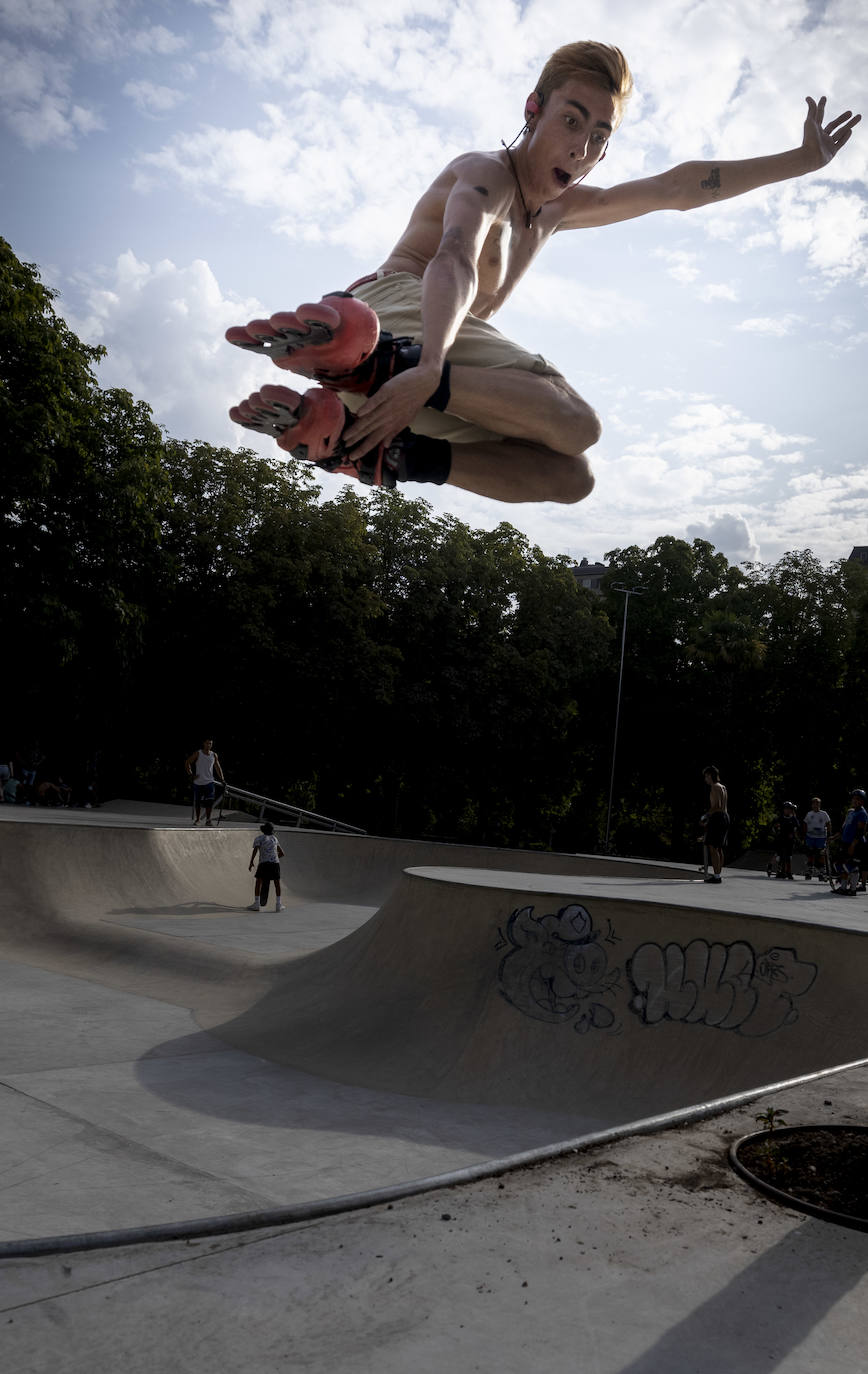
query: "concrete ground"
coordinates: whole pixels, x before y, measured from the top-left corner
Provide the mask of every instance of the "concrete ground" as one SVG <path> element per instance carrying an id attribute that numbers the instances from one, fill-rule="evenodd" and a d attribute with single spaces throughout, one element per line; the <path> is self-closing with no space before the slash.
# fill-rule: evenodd
<path id="1" fill-rule="evenodd" d="M 867 898 L 837 900 L 815 884 L 779 884 L 745 873 L 716 889 L 650 865 L 643 876 L 583 874 L 560 855 L 547 872 L 535 858 L 499 854 L 367 844 L 343 873 L 321 860 L 339 850 L 306 840 L 297 846 L 287 913 L 242 916 L 248 837 L 161 835 L 156 817 L 99 813 L 85 835 L 80 818 L 0 812 L 0 1150 L 3 1160 L 0 1352 L 8 1369 L 401 1371 L 562 1369 L 624 1374 L 719 1374 L 725 1371 L 858 1371 L 865 1367 L 868 1236 L 779 1207 L 752 1190 L 726 1166 L 726 1148 L 767 1104 L 788 1111 L 788 1122 L 865 1122 L 868 1064 L 857 994 L 864 977 L 861 937 L 868 929 Z M 653 1134 L 633 1134 L 637 1116 L 613 1117 L 600 1091 L 590 1111 L 507 1101 L 512 1076 L 483 1102 L 472 1037 L 501 1023 L 503 992 L 472 1025 L 461 1078 L 450 1069 L 445 1098 L 372 1087 L 365 1055 L 353 1044 L 354 1083 L 291 1064 L 302 1022 L 287 1010 L 288 1042 L 274 1058 L 245 1049 L 253 1019 L 258 1033 L 305 969 L 342 990 L 338 1008 L 318 993 L 313 1008 L 333 1021 L 350 994 L 337 977 L 341 950 L 351 968 L 378 967 L 403 930 L 394 903 L 448 893 L 449 956 L 467 960 L 465 903 L 577 893 L 593 912 L 614 911 L 628 945 L 634 912 L 648 922 L 731 923 L 733 943 L 784 931 L 819 971 L 814 989 L 793 998 L 802 1019 L 759 1045 L 703 1027 L 672 1028 L 665 1059 L 644 1050 L 657 1032 L 626 1025 L 607 1050 L 639 1058 L 642 1078 L 681 1083 L 666 1057 L 706 1065 L 710 1082 L 732 1087 L 730 1105 L 681 1125 L 671 1102 Z M 363 1190 L 468 1167 L 493 1175 L 350 1211 L 222 1235 L 14 1258 L 15 1241 L 291 1205 Z M 581 1070 L 591 1038 L 522 1018 L 513 1010 L 511 1054 L 530 1053 L 542 1033 L 581 1049 L 569 1072 Z M 615 1135 L 518 1170 L 499 1173 L 496 1160 L 614 1128 Z M 806 1074 L 847 1060 L 853 1067 L 800 1082 L 789 1055 L 825 1040 L 836 1052 L 802 1065 Z M 101 883 L 86 846 L 97 829 L 116 860 L 109 889 Z M 51 872 L 50 890 L 38 882 L 28 859 L 30 840 Z M 711 1087 L 676 1104 L 703 1110 L 725 1093 Z M 203 845 L 206 868 L 190 876 L 190 844 Z M 391 1074 L 420 1073 L 419 1060 L 405 1056 Z M 461 986 L 449 977 L 456 1018 L 462 1021 Z M 423 911 L 426 931 L 444 906 L 441 899 Z M 700 1060 L 679 1046 L 702 1036 Z M 419 1011 L 406 1025 L 432 1032 Z M 335 1051 L 328 1042 L 315 1050 L 324 1064 Z M 474 1100 L 453 1096 L 469 1080 Z M 353 1022 L 358 1041 L 374 1032 Z M 779 1063 L 786 1071 L 750 1077 Z"/>

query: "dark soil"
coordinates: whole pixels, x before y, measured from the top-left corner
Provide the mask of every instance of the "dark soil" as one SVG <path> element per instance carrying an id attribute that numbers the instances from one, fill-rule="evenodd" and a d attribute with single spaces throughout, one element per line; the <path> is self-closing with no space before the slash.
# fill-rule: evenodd
<path id="1" fill-rule="evenodd" d="M 805 1127 L 786 1135 L 772 1134 L 768 1140 L 755 1140 L 742 1144 L 738 1149 L 738 1161 L 762 1181 L 811 1205 L 853 1217 L 868 1220 L 868 1131 Z"/>

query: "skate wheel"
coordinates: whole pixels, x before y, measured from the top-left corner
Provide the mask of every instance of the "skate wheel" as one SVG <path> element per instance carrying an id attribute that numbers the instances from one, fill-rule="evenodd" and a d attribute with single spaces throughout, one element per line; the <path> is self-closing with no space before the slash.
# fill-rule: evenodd
<path id="1" fill-rule="evenodd" d="M 302 394 L 295 392 L 289 388 L 277 385 L 266 385 L 261 388 L 259 393 L 264 403 L 278 411 L 287 412 L 295 419 L 298 415 L 304 398 Z"/>
<path id="2" fill-rule="evenodd" d="M 272 334 L 277 336 L 291 344 L 295 344 L 309 338 L 310 331 L 295 312 L 277 312 L 270 319 L 269 324 Z"/>
<path id="3" fill-rule="evenodd" d="M 338 310 L 324 302 L 301 304 L 293 314 L 308 327 L 318 326 L 328 331 L 330 339 L 340 327 L 342 322 L 342 314 Z"/>
<path id="4" fill-rule="evenodd" d="M 231 343 L 244 349 L 259 352 L 263 351 L 263 347 L 262 343 L 252 338 L 245 326 L 233 326 L 226 330 L 225 335 L 226 340 Z"/>
<path id="5" fill-rule="evenodd" d="M 251 338 L 262 343 L 270 343 L 274 338 L 275 332 L 269 319 L 256 319 L 249 322 L 246 327 L 246 331 Z"/>

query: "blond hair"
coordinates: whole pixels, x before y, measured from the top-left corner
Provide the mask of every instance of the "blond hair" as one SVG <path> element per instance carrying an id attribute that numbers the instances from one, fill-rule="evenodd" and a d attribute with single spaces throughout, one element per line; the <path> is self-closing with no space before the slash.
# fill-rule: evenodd
<path id="1" fill-rule="evenodd" d="M 553 91 L 573 78 L 583 78 L 599 84 L 613 96 L 616 108 L 616 122 L 620 122 L 624 107 L 633 92 L 633 77 L 626 59 L 619 48 L 591 40 L 582 40 L 565 45 L 556 50 L 547 60 L 536 85 L 536 93 L 545 101 Z"/>

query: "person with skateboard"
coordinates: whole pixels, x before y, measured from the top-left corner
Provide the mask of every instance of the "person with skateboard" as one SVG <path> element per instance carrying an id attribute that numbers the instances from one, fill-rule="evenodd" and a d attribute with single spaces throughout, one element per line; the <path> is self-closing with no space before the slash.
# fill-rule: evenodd
<path id="1" fill-rule="evenodd" d="M 185 761 L 185 771 L 193 780 L 194 815 L 193 824 L 198 826 L 201 816 L 201 811 L 204 804 L 206 818 L 205 823 L 206 827 L 212 827 L 211 815 L 215 798 L 215 778 L 225 785 L 222 769 L 218 757 L 212 747 L 213 741 L 206 738 L 200 750 L 195 751 Z"/>
<path id="2" fill-rule="evenodd" d="M 525 126 L 514 142 L 500 150 L 467 152 L 450 162 L 421 197 L 395 246 L 377 271 L 315 303 L 228 329 L 229 342 L 269 357 L 278 367 L 319 383 L 301 393 L 280 385 L 265 385 L 230 410 L 231 419 L 248 428 L 274 436 L 284 452 L 371 485 L 394 487 L 397 481 L 448 483 L 471 492 L 505 502 L 580 502 L 595 484 L 586 453 L 602 434 L 598 415 L 549 361 L 512 343 L 489 323 L 554 233 L 615 224 L 656 210 L 697 208 L 820 169 L 837 155 L 861 117 L 848 111 L 825 123 L 826 98 L 809 98 L 801 145 L 784 152 L 735 161 L 690 161 L 653 176 L 603 189 L 580 185 L 604 158 L 632 90 L 632 72 L 619 48 L 588 40 L 561 47 L 550 57 L 525 105 Z"/>

